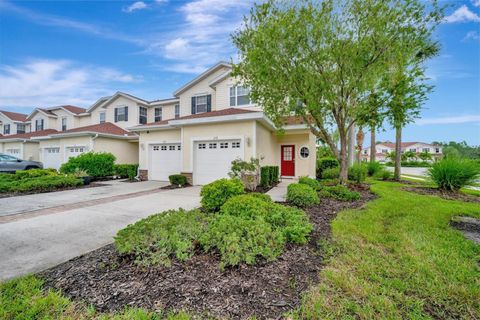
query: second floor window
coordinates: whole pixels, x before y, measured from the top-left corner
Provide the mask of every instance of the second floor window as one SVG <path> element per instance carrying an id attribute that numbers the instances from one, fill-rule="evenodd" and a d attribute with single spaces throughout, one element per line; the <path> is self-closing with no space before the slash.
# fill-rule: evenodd
<path id="1" fill-rule="evenodd" d="M 139 107 L 139 123 L 142 124 L 146 124 L 147 122 L 147 108 L 145 107 Z"/>
<path id="2" fill-rule="evenodd" d="M 175 115 L 174 113 L 175 118 L 179 118 L 180 116 L 180 106 L 179 104 L 175 104 L 174 109 Z"/>
<path id="3" fill-rule="evenodd" d="M 437 153 L 440 153 L 440 148 L 435 148 L 435 152 Z"/>
<path id="4" fill-rule="evenodd" d="M 211 95 L 200 95 L 198 96 L 193 96 L 192 99 L 192 114 L 202 113 L 211 111 Z"/>
<path id="5" fill-rule="evenodd" d="M 115 108 L 115 122 L 126 121 L 128 121 L 128 107 L 126 106 L 124 107 L 119 107 Z"/>
<path id="6" fill-rule="evenodd" d="M 10 134 L 10 124 L 5 124 L 4 127 L 4 134 Z"/>
<path id="7" fill-rule="evenodd" d="M 423 147 L 422 152 L 428 152 L 429 153 L 430 152 L 430 148 L 424 148 Z"/>
<path id="8" fill-rule="evenodd" d="M 382 149 L 382 153 L 387 154 L 388 153 L 388 149 Z"/>
<path id="9" fill-rule="evenodd" d="M 162 108 L 160 107 L 156 108 L 155 109 L 154 122 L 158 122 L 162 121 Z"/>
<path id="10" fill-rule="evenodd" d="M 236 106 L 247 105 L 251 104 L 251 99 L 250 101 L 249 95 L 250 91 L 249 88 L 241 86 L 232 86 L 234 87 L 230 87 L 230 106 Z"/>
<path id="11" fill-rule="evenodd" d="M 62 124 L 61 122 L 62 128 L 61 127 L 62 131 L 66 131 L 67 129 L 67 118 L 65 117 L 62 118 Z"/>
<path id="12" fill-rule="evenodd" d="M 26 132 L 26 128 L 25 124 L 17 124 L 17 134 L 22 134 Z"/>
<path id="13" fill-rule="evenodd" d="M 99 123 L 105 123 L 106 121 L 106 113 L 104 112 L 100 112 L 99 115 Z"/>
<path id="14" fill-rule="evenodd" d="M 37 119 L 35 122 L 35 131 L 40 131 L 44 130 L 44 119 Z"/>
<path id="15" fill-rule="evenodd" d="M 416 149 L 414 148 L 412 148 L 408 151 L 413 152 L 415 153 L 416 151 Z"/>

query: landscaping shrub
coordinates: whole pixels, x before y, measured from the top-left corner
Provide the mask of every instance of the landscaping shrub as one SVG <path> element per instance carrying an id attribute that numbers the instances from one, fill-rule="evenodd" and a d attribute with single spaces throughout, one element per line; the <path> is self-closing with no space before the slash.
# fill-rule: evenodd
<path id="1" fill-rule="evenodd" d="M 137 173 L 139 164 L 115 164 L 114 167 L 114 175 L 118 176 L 121 178 L 128 178 L 132 182 L 137 175 Z"/>
<path id="2" fill-rule="evenodd" d="M 292 183 L 287 188 L 287 196 L 286 201 L 298 207 L 305 207 L 320 203 L 316 191 L 309 186 L 304 184 L 296 183 Z"/>
<path id="3" fill-rule="evenodd" d="M 333 167 L 335 168 L 330 168 L 323 170 L 322 174 L 321 175 L 321 179 L 338 179 L 340 174 L 340 171 L 338 167 Z"/>
<path id="4" fill-rule="evenodd" d="M 73 173 L 77 167 L 78 168 L 87 171 L 90 176 L 99 178 L 100 177 L 105 177 L 114 175 L 114 163 L 116 159 L 114 155 L 110 153 L 101 153 L 87 152 L 75 157 L 70 158 L 69 160 L 60 167 L 60 173 Z"/>
<path id="5" fill-rule="evenodd" d="M 318 157 L 316 166 L 317 178 L 322 178 L 323 176 L 323 171 L 327 169 L 339 167 L 339 163 L 338 160 L 332 157 L 322 157 L 324 158 L 319 158 Z"/>
<path id="6" fill-rule="evenodd" d="M 393 174 L 392 172 L 384 168 L 382 168 L 382 169 L 374 174 L 374 178 L 382 180 L 387 180 L 392 178 Z"/>
<path id="7" fill-rule="evenodd" d="M 237 179 L 221 179 L 213 182 L 209 184 L 203 186 L 200 193 L 201 198 L 201 203 L 204 208 L 209 211 L 218 211 L 223 204 L 231 197 L 237 195 L 243 194 L 245 192 L 243 183 Z"/>
<path id="8" fill-rule="evenodd" d="M 279 167 L 277 166 L 271 166 L 270 169 L 271 181 L 274 183 L 278 183 L 279 181 L 280 176 L 279 171 Z"/>
<path id="9" fill-rule="evenodd" d="M 54 169 L 30 169 L 32 170 L 15 171 L 17 172 L 13 175 L 17 179 L 34 178 L 43 176 L 47 176 L 58 175 L 58 172 Z"/>
<path id="10" fill-rule="evenodd" d="M 443 190 L 456 191 L 472 182 L 474 182 L 480 173 L 480 168 L 470 160 L 451 157 L 449 158 L 445 158 L 433 164 L 431 168 L 428 171 L 428 175 L 439 188 Z"/>
<path id="11" fill-rule="evenodd" d="M 115 247 L 120 254 L 125 254 L 132 255 L 138 264 L 145 265 L 159 264 L 168 266 L 171 262 L 171 258 L 174 257 L 181 261 L 185 261 L 193 255 L 195 247 L 195 243 L 207 227 L 207 215 L 197 210 L 187 211 L 181 209 L 177 210 L 171 210 L 150 216 L 126 227 L 118 232 L 115 238 Z"/>
<path id="12" fill-rule="evenodd" d="M 319 193 L 319 197 L 322 198 L 332 198 L 343 201 L 353 201 L 361 199 L 361 195 L 357 192 L 349 190 L 348 188 L 342 185 L 337 185 L 335 186 L 327 186 L 323 187 Z"/>
<path id="13" fill-rule="evenodd" d="M 319 190 L 320 188 L 320 183 L 315 179 L 310 178 L 306 176 L 299 178 L 299 182 L 300 184 L 304 184 L 309 186 L 313 189 L 315 190 Z"/>
<path id="14" fill-rule="evenodd" d="M 180 186 L 184 187 L 183 186 L 187 185 L 188 182 L 186 177 L 184 175 L 176 174 L 175 175 L 171 175 L 169 176 L 169 180 L 171 185 Z"/>
<path id="15" fill-rule="evenodd" d="M 367 174 L 368 170 L 366 165 L 359 163 L 352 165 L 348 170 L 348 178 L 351 180 L 355 181 L 356 183 L 360 183 L 364 181 L 365 181 Z"/>
<path id="16" fill-rule="evenodd" d="M 262 200 L 268 202 L 272 202 L 272 200 L 270 196 L 264 193 L 252 192 L 253 193 L 249 193 L 248 195 Z"/>
<path id="17" fill-rule="evenodd" d="M 275 183 L 279 182 L 279 167 L 277 166 L 264 166 L 260 168 L 260 185 L 263 187 L 269 187 L 273 185 Z"/>
<path id="18" fill-rule="evenodd" d="M 20 179 L 13 177 L 13 180 L 0 180 L 0 192 L 2 193 L 11 192 L 15 193 L 32 192 L 44 192 L 53 191 L 62 188 L 78 186 L 83 184 L 82 180 L 75 177 L 71 175 L 60 175 L 47 175 L 35 177 L 31 178 L 27 177 Z"/>
<path id="19" fill-rule="evenodd" d="M 369 162 L 367 165 L 367 172 L 368 176 L 373 176 L 378 173 L 378 172 L 382 170 L 383 166 L 378 162 Z"/>

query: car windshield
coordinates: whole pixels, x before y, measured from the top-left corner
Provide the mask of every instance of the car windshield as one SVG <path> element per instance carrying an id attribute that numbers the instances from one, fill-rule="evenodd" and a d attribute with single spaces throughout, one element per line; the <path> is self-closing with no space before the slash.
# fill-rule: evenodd
<path id="1" fill-rule="evenodd" d="M 0 154 L 0 160 L 3 161 L 17 161 L 18 159 L 12 156 L 4 154 Z"/>

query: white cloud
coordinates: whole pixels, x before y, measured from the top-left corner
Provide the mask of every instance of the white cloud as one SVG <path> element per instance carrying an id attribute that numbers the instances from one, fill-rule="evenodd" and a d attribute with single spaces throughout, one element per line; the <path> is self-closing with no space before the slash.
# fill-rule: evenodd
<path id="1" fill-rule="evenodd" d="M 33 107 L 69 104 L 88 106 L 102 96 L 108 95 L 117 90 L 115 87 L 125 83 L 141 82 L 141 78 L 126 74 L 114 69 L 95 66 L 80 66 L 70 60 L 32 60 L 19 65 L 0 65 L 0 107 Z"/>
<path id="2" fill-rule="evenodd" d="M 474 41 L 480 41 L 480 34 L 476 31 L 469 31 L 463 39 L 463 41 L 473 40 Z"/>
<path id="3" fill-rule="evenodd" d="M 418 125 L 445 124 L 452 124 L 471 123 L 475 123 L 480 122 L 480 115 L 465 115 L 463 116 L 442 117 L 432 118 L 426 118 L 418 119 L 415 123 Z"/>
<path id="4" fill-rule="evenodd" d="M 448 23 L 465 22 L 480 22 L 480 16 L 473 12 L 465 5 L 462 5 L 461 7 L 456 10 L 450 15 L 446 17 L 445 16 L 444 22 Z"/>
<path id="5" fill-rule="evenodd" d="M 160 4 L 167 3 L 168 3 L 168 0 L 155 0 L 155 2 Z"/>
<path id="6" fill-rule="evenodd" d="M 129 13 L 133 12 L 133 11 L 145 9 L 148 7 L 146 3 L 142 1 L 139 1 L 135 2 L 129 6 L 122 9 L 122 11 Z"/>
<path id="7" fill-rule="evenodd" d="M 480 0 L 473 0 L 471 1 L 474 6 L 476 7 L 480 7 Z"/>

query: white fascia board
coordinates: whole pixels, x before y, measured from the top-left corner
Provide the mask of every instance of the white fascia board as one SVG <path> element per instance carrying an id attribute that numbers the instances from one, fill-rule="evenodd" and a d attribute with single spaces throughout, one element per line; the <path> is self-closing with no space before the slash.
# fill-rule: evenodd
<path id="1" fill-rule="evenodd" d="M 48 117 L 57 118 L 59 117 L 57 115 L 53 115 L 45 112 L 44 111 L 39 109 L 40 108 L 37 108 L 33 110 L 31 114 L 27 117 L 27 120 L 31 120 L 31 118 L 35 113 L 39 112 L 43 114 Z"/>
<path id="2" fill-rule="evenodd" d="M 127 128 L 129 131 L 136 132 L 154 130 L 160 130 L 173 129 L 173 127 L 172 126 L 168 124 L 163 124 L 165 125 L 153 125 L 143 126 L 131 127 Z"/>
<path id="3" fill-rule="evenodd" d="M 81 136 L 94 136 L 111 138 L 118 139 L 127 139 L 129 140 L 134 139 L 138 139 L 138 137 L 136 136 L 125 136 L 110 134 L 94 132 L 95 131 L 86 131 L 82 132 L 62 133 L 57 134 L 53 134 L 49 135 L 49 139 L 64 138 L 76 137 Z"/>
<path id="4" fill-rule="evenodd" d="M 243 114 L 227 115 L 208 117 L 203 117 L 195 118 L 180 120 L 170 120 L 169 125 L 176 126 L 195 125 L 209 123 L 227 122 L 247 120 L 255 120 L 262 119 L 264 115 L 262 112 L 254 112 L 250 113 Z"/>
<path id="5" fill-rule="evenodd" d="M 226 78 L 231 74 L 231 70 L 228 71 L 220 75 L 211 81 L 209 82 L 209 86 L 213 88 L 215 86 L 220 82 Z"/>
<path id="6" fill-rule="evenodd" d="M 0 143 L 18 142 L 25 142 L 29 140 L 28 138 L 14 138 L 8 139 L 8 138 L 6 139 L 0 139 Z"/>
<path id="7" fill-rule="evenodd" d="M 178 98 L 172 98 L 170 99 L 166 99 L 154 101 L 151 101 L 149 104 L 149 106 L 153 106 L 169 104 L 178 102 L 181 100 Z"/>
<path id="8" fill-rule="evenodd" d="M 309 129 L 308 125 L 304 124 L 297 124 L 295 125 L 287 125 L 282 127 L 282 129 L 287 130 L 285 131 L 291 130 L 308 129 Z"/>
<path id="9" fill-rule="evenodd" d="M 226 67 L 231 68 L 231 64 L 223 61 L 216 64 L 202 73 L 198 76 L 178 89 L 172 95 L 177 96 L 192 86 L 206 77 L 206 76 L 220 67 Z"/>

